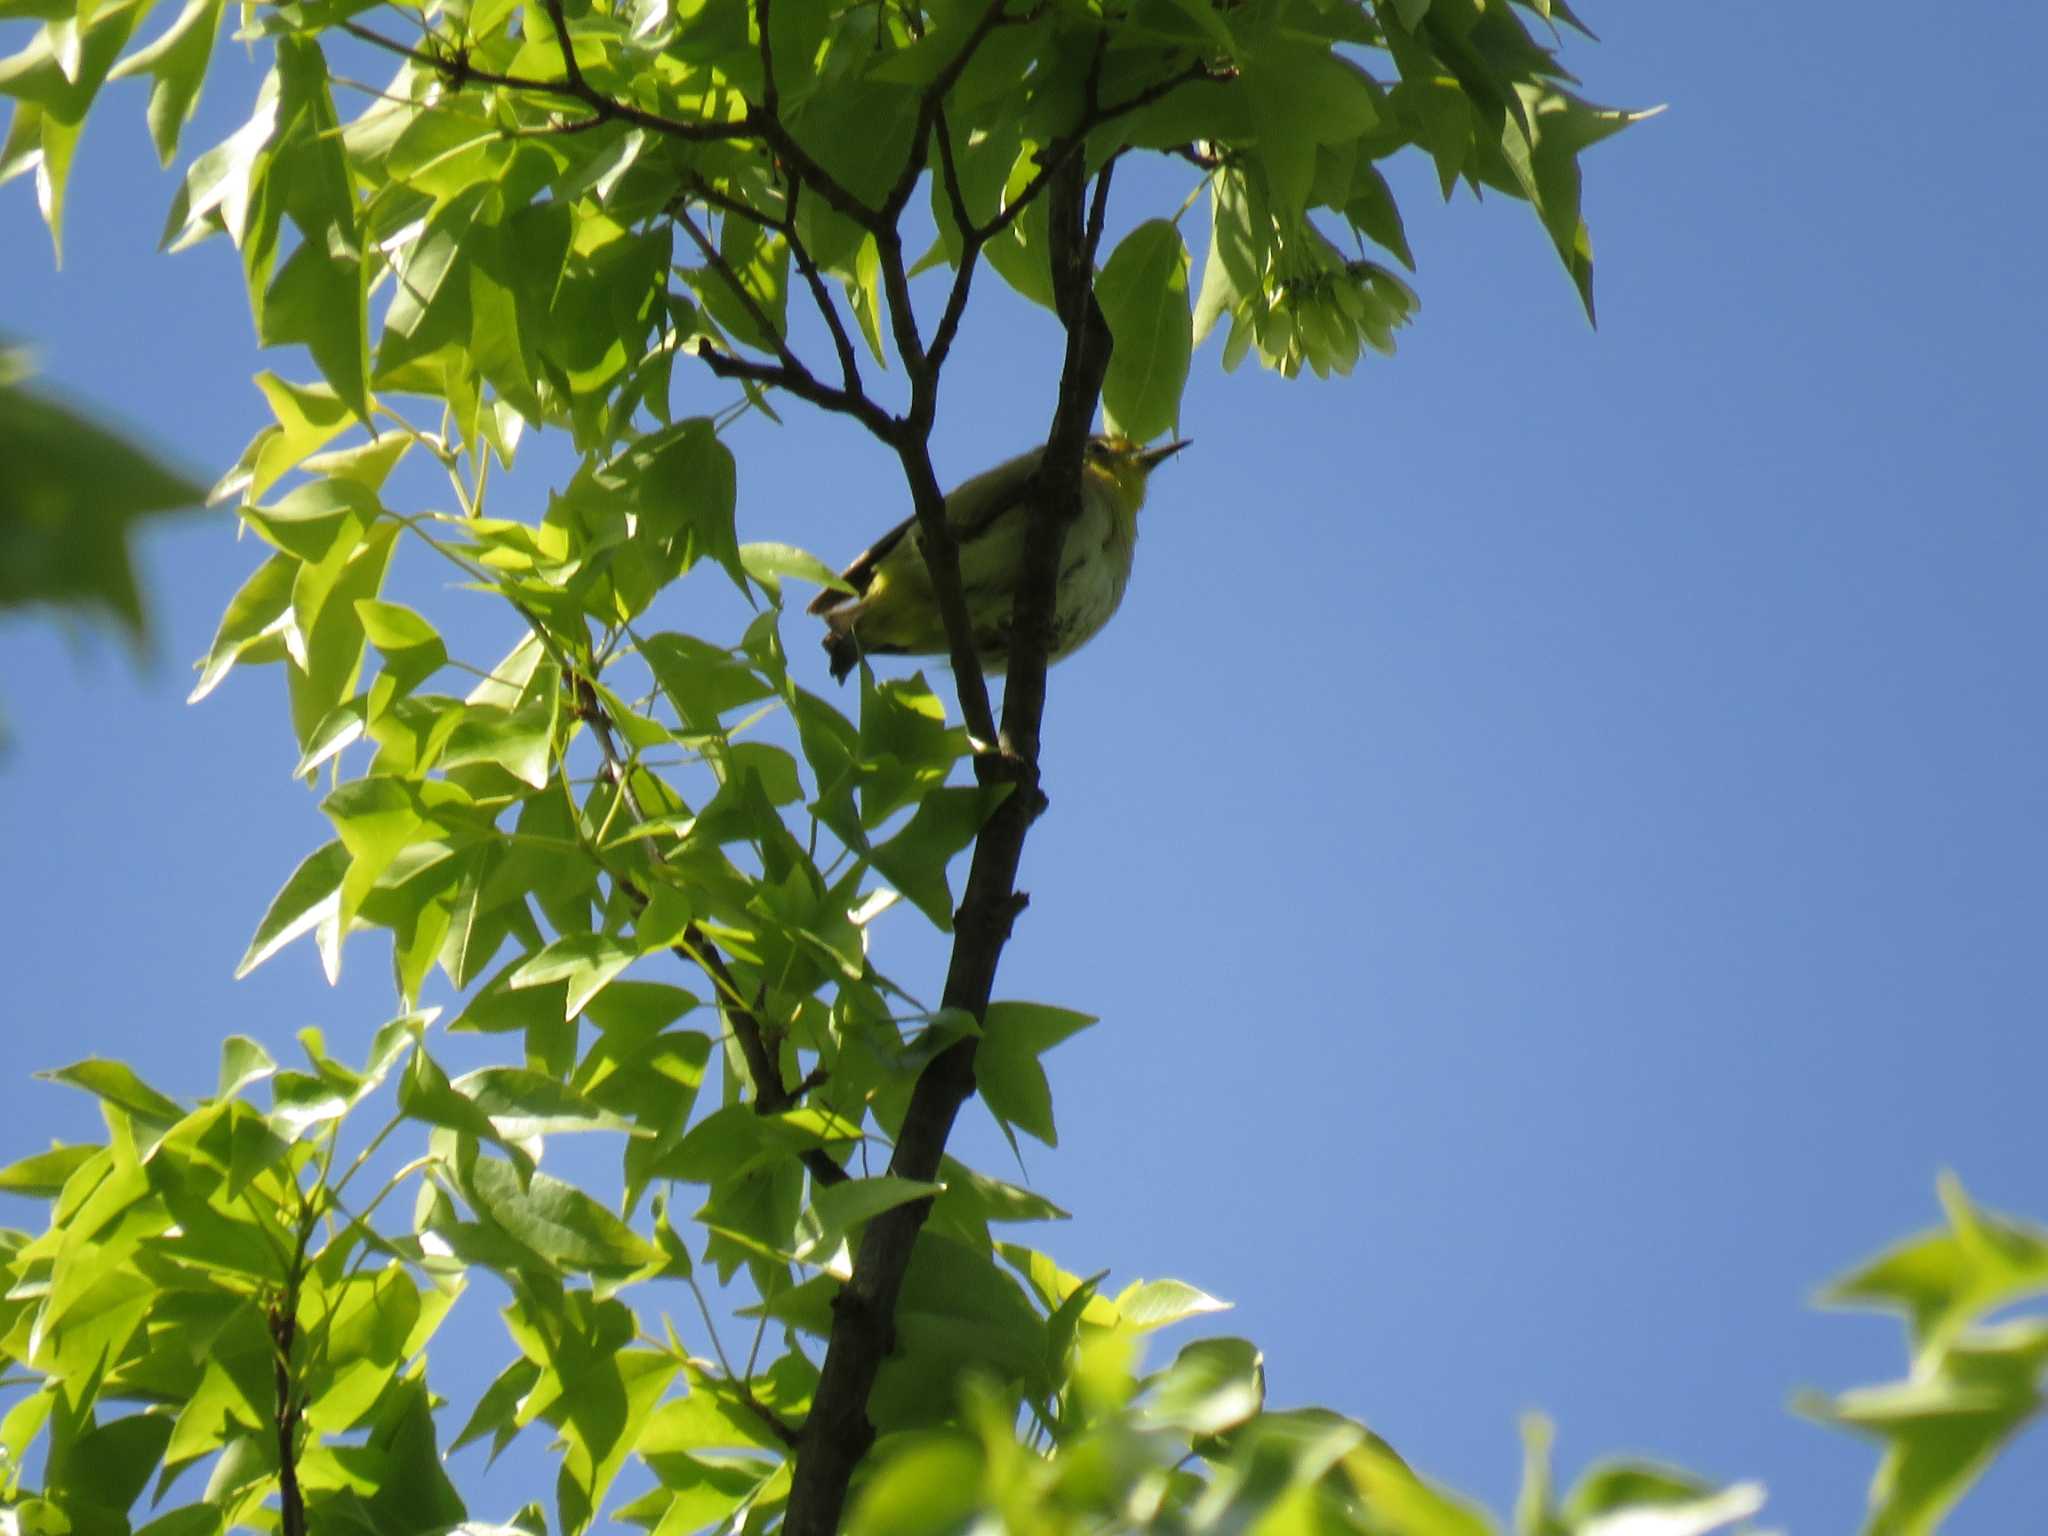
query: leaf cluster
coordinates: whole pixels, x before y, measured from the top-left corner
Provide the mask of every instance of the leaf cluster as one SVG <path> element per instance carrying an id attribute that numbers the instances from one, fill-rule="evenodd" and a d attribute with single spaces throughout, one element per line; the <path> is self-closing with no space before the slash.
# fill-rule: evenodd
<path id="1" fill-rule="evenodd" d="M 1071 504 L 1093 415 L 1142 440 L 1175 425 L 1195 343 L 1222 327 L 1224 363 L 1343 373 L 1411 318 L 1413 255 L 1381 161 L 1426 153 L 1443 188 L 1497 189 L 1533 208 L 1590 311 L 1591 248 L 1580 209 L 1578 154 L 1631 119 L 1578 97 L 1556 46 L 1577 21 L 1561 0 L 452 0 L 422 12 L 345 0 L 195 1 L 139 47 L 151 0 L 9 0 L 0 19 L 34 27 L 0 72 L 13 107 L 0 178 L 32 173 L 55 236 L 81 126 L 109 80 L 147 77 L 149 131 L 169 164 L 231 17 L 270 62 L 245 124 L 185 166 L 163 236 L 173 249 L 224 236 L 242 267 L 258 339 L 311 365 L 258 378 L 268 419 L 215 490 L 268 552 L 229 602 L 193 696 L 252 666 L 283 673 L 299 773 L 331 826 L 257 924 L 244 971 L 309 937 L 331 977 L 352 934 L 387 934 L 399 1011 L 352 1066 L 307 1031 L 297 1067 L 232 1038 L 214 1098 L 186 1106 L 104 1060 L 54 1074 L 100 1100 L 107 1140 L 38 1154 L 0 1173 L 0 1188 L 52 1202 L 45 1232 L 5 1234 L 0 1340 L 17 1394 L 0 1421 L 8 1521 L 38 1531 L 149 1532 L 357 1530 L 391 1536 L 476 1528 L 444 1466 L 425 1358 L 437 1325 L 475 1277 L 499 1289 L 509 1357 L 448 1448 L 554 1435 L 556 1499 L 503 1529 L 578 1532 L 609 1511 L 655 1532 L 1236 1531 L 1468 1536 L 1491 1522 L 1417 1476 L 1367 1428 L 1329 1413 L 1269 1411 L 1255 1348 L 1206 1338 L 1147 1374 L 1141 1337 L 1219 1305 L 1175 1281 L 1104 1289 L 1005 1232 L 1062 1214 L 1046 1199 L 946 1154 L 954 1114 L 976 1092 L 1011 1136 L 1057 1137 L 1043 1054 L 1092 1020 L 993 991 L 1032 818 L 1061 483 Z M 957 711 L 921 677 L 863 681 L 852 713 L 802 686 L 780 629 L 786 580 L 836 580 L 801 549 L 739 538 L 731 421 L 795 401 L 853 418 L 900 462 L 952 643 Z M 1017 622 L 1000 727 L 972 647 L 930 448 L 944 377 L 983 269 L 1050 313 L 1067 338 Z M 1603 1468 L 1555 1503 L 1537 1447 L 1519 1531 L 1711 1531 L 1755 1503 L 1648 1467 Z M 927 999 L 881 966 L 873 936 L 889 911 L 914 912 L 954 943 L 943 991 Z M 1147 158 L 1187 180 L 1179 210 L 1122 216 L 1117 167 Z M 388 595 L 401 548 L 466 592 L 431 615 Z M 544 1170 L 551 1137 L 615 1140 L 614 1184 Z M 525 434 L 554 429 L 576 464 L 542 496 L 514 477 Z M 716 640 L 677 620 L 713 584 L 739 592 L 752 617 Z M 487 1066 L 453 1072 L 428 1045 L 435 988 Z M 707 1285 L 745 1285 L 749 1348 L 727 1349 Z M 480 644 L 465 600 L 510 629 Z"/>

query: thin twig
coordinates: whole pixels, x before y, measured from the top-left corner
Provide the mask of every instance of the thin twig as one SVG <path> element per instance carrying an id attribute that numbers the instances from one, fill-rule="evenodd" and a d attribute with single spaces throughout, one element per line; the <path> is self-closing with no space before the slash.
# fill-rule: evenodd
<path id="1" fill-rule="evenodd" d="M 939 145 L 940 175 L 962 246 L 954 279 L 929 349 L 929 365 L 935 374 L 942 369 L 963 320 L 974 273 L 985 241 L 975 238 L 971 211 L 967 205 L 956 162 L 948 121 L 942 109 L 937 115 L 935 129 Z"/>
<path id="2" fill-rule="evenodd" d="M 707 338 L 697 337 L 688 350 L 718 378 L 742 381 L 782 389 L 823 409 L 853 417 L 886 442 L 892 440 L 900 424 L 869 397 L 826 385 L 806 371 L 793 371 L 782 364 L 747 359 L 719 348 Z"/>
<path id="3" fill-rule="evenodd" d="M 698 925 L 692 922 L 670 949 L 709 975 L 753 1081 L 755 1112 L 765 1115 L 782 1113 L 795 1102 L 795 1096 L 785 1087 L 778 1064 L 769 1048 L 758 1008 L 748 1005 L 722 954 Z M 630 769 L 619 752 L 609 716 L 589 679 L 571 671 L 578 717 L 590 726 L 621 800 L 640 823 L 650 820 L 631 782 Z M 822 1148 L 807 1148 L 800 1156 L 815 1180 L 827 1185 L 844 1181 L 848 1175 Z M 646 851 L 651 864 L 665 863 L 660 847 L 649 840 Z M 645 896 L 629 881 L 622 886 L 644 906 Z"/>
<path id="4" fill-rule="evenodd" d="M 989 0 L 960 47 L 921 91 L 910 148 L 896 180 L 882 202 L 881 213 L 893 225 L 897 222 L 926 166 L 929 141 L 940 106 L 983 42 L 1003 22 L 1006 0 Z"/>
<path id="5" fill-rule="evenodd" d="M 558 48 L 563 60 L 565 75 L 573 92 L 579 96 L 586 96 L 591 90 L 586 81 L 575 55 L 562 0 L 543 0 L 544 6 L 556 35 Z"/>
<path id="6" fill-rule="evenodd" d="M 708 235 L 680 202 L 671 202 L 670 214 L 684 230 L 712 270 L 719 274 L 765 339 L 760 344 L 764 350 L 772 351 L 789 372 L 808 378 L 814 377 L 790 349 L 781 331 L 719 250 L 711 242 Z"/>
<path id="7" fill-rule="evenodd" d="M 797 211 L 803 183 L 793 178 L 788 179 L 785 198 L 789 216 L 785 236 L 794 261 L 831 336 L 842 369 L 842 387 L 849 396 L 865 394 L 857 355 L 838 308 L 808 247 L 797 231 Z"/>
<path id="8" fill-rule="evenodd" d="M 691 142 L 723 142 L 757 136 L 758 128 L 747 121 L 693 122 L 667 117 L 612 98 L 585 83 L 517 76 L 476 68 L 463 53 L 449 55 L 410 47 L 345 17 L 335 24 L 362 41 L 433 70 L 455 88 L 474 83 L 580 100 L 601 120 L 629 122 L 661 134 Z"/>
<path id="9" fill-rule="evenodd" d="M 755 1397 L 747 1380 L 737 1375 L 725 1353 L 702 1290 L 692 1274 L 686 1281 L 696 1299 L 715 1353 L 725 1373 L 726 1379 L 746 1407 L 758 1417 L 776 1438 L 792 1450 L 799 1441 L 799 1432 Z"/>

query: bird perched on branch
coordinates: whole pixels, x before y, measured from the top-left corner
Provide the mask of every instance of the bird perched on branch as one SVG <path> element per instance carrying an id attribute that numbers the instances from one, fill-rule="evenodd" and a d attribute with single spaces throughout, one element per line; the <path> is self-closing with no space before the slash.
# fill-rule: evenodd
<path id="1" fill-rule="evenodd" d="M 1105 625 L 1122 601 L 1132 567 L 1137 519 L 1151 471 L 1187 445 L 1186 439 L 1149 449 L 1119 436 L 1095 436 L 1084 448 L 1080 515 L 1067 532 L 1058 583 L 1050 661 L 1073 653 Z M 808 607 L 827 622 L 825 645 L 835 680 L 850 674 L 863 654 L 945 655 L 948 642 L 924 556 L 921 531 L 912 517 L 888 532 L 840 573 L 854 594 L 826 589 Z M 1041 446 L 964 482 L 945 498 L 946 517 L 957 543 L 962 584 L 975 644 L 985 667 L 1000 672 L 1007 660 L 1013 606 L 1023 560 L 1031 492 L 1045 451 Z"/>

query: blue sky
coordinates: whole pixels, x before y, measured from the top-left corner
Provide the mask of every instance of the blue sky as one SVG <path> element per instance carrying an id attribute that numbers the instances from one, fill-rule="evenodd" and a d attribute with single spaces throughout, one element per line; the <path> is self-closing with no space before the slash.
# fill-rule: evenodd
<path id="1" fill-rule="evenodd" d="M 1873 1456 L 1787 1413 L 1792 1391 L 1891 1378 L 1904 1360 L 1891 1323 L 1810 1309 L 1817 1284 L 1935 1216 L 1934 1177 L 1951 1168 L 1989 1205 L 2048 1219 L 2043 867 L 2048 867 L 2041 357 L 2048 335 L 2037 180 L 2048 139 L 2035 76 L 2048 25 L 2033 9 L 1883 28 L 1867 8 L 1593 6 L 1604 43 L 1569 55 L 1596 99 L 1671 107 L 1588 157 L 1601 329 L 1590 331 L 1532 216 L 1503 198 L 1440 204 L 1425 165 L 1398 170 L 1424 307 L 1395 357 L 1329 383 L 1219 374 L 1214 343 L 1198 355 L 1182 421 L 1196 447 L 1160 472 L 1122 616 L 1053 678 L 1046 747 L 1051 808 L 1026 854 L 1032 898 L 998 990 L 1102 1015 L 1051 1058 L 1062 1146 L 1028 1155 L 1029 1180 L 1075 1213 L 1038 1240 L 1073 1270 L 1184 1278 L 1238 1303 L 1223 1325 L 1262 1344 L 1276 1403 L 1322 1402 L 1366 1418 L 1424 1470 L 1503 1505 L 1513 1490 L 1519 1412 L 1555 1415 L 1563 1464 L 1627 1449 L 1770 1485 L 1776 1525 L 1813 1534 L 1852 1528 Z M 160 654 L 140 672 L 114 646 L 8 619 L 0 690 L 16 744 L 0 765 L 0 944 L 9 974 L 7 1155 L 94 1129 L 86 1100 L 21 1078 L 88 1053 L 125 1056 L 167 1090 L 206 1092 L 223 1033 L 284 1044 L 307 1022 L 356 1043 L 391 1012 L 379 940 L 359 939 L 333 992 L 307 947 L 229 980 L 256 917 L 325 825 L 299 785 L 276 675 L 240 675 L 198 709 L 181 703 L 220 608 L 258 556 L 216 512 L 146 541 Z M 132 86 L 91 125 L 73 179 L 65 271 L 53 274 L 25 183 L 0 191 L 0 328 L 36 344 L 55 383 L 101 403 L 210 480 L 263 421 L 254 354 L 238 271 L 223 245 L 165 259 L 152 249 L 173 184 L 155 173 Z M 902 512 L 886 455 L 793 407 L 786 426 L 741 425 L 741 536 L 789 538 L 839 562 Z M 997 301 L 968 330 L 938 452 L 951 479 L 1026 445 L 1049 409 L 1053 333 L 1043 315 Z M 1948 1527 L 1963 1536 L 2020 1529 L 2048 1493 L 2048 1437 L 2038 1425 Z M 938 951 L 902 916 L 884 960 L 936 993 Z M 483 1515 L 508 1514 L 521 1471 L 484 1478 L 468 1452 L 455 1466 Z M 975 1122 L 961 1145 L 972 1162 L 1015 1173 L 998 1138 Z M 188 144 L 220 138 L 238 102 L 216 90 Z M 460 605 L 421 570 L 407 598 Z"/>

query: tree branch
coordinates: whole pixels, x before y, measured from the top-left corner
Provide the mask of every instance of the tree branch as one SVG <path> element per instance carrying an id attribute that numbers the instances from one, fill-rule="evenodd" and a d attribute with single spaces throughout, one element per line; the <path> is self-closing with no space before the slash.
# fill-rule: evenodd
<path id="1" fill-rule="evenodd" d="M 1087 133 L 1155 102 L 1184 85 L 1194 83 L 1224 83 L 1236 77 L 1235 68 L 1218 69 L 1199 59 L 1182 71 L 1140 91 L 1127 100 L 1102 107 L 1092 103 L 1081 124 L 1072 133 L 1052 142 L 1039 157 L 1039 169 L 1015 197 L 986 225 L 973 232 L 982 245 L 1002 231 L 1032 204 L 1068 159 L 1084 151 Z"/>
<path id="2" fill-rule="evenodd" d="M 717 377 L 782 389 L 825 410 L 853 417 L 883 442 L 893 442 L 900 424 L 868 396 L 825 385 L 805 370 L 792 371 L 781 363 L 764 363 L 721 350 L 706 338 L 698 337 L 690 350 Z"/>
<path id="3" fill-rule="evenodd" d="M 977 755 L 979 780 L 1014 784 L 977 837 L 956 931 L 943 1002 L 984 1019 L 1002 951 L 1025 900 L 1014 884 L 1028 828 L 1046 804 L 1038 786 L 1038 749 L 1061 546 L 1069 522 L 1079 510 L 1081 459 L 1109 355 L 1109 335 L 1093 296 L 1081 160 L 1068 155 L 1052 187 L 1052 244 L 1056 293 L 1069 336 L 1058 401 L 1029 533 L 1013 623 L 1001 751 Z M 912 1202 L 875 1216 L 864 1231 L 851 1278 L 834 1300 L 832 1331 L 812 1409 L 803 1427 L 784 1530 L 791 1536 L 830 1536 L 837 1531 L 852 1472 L 874 1439 L 865 1406 L 877 1372 L 893 1341 L 893 1314 L 930 1202 Z M 894 1176 L 929 1180 L 937 1174 L 958 1110 L 974 1089 L 974 1036 L 947 1047 L 920 1075 L 901 1125 L 889 1170 Z M 944 592 L 944 577 L 935 565 L 934 584 Z"/>
<path id="4" fill-rule="evenodd" d="M 274 1351 L 274 1375 L 277 1400 L 274 1423 L 279 1464 L 280 1536 L 307 1536 L 306 1512 L 297 1474 L 297 1436 L 300 1414 L 291 1373 L 291 1356 L 296 1341 L 295 1290 L 290 1292 L 270 1309 L 268 1320 Z"/>
<path id="5" fill-rule="evenodd" d="M 474 83 L 577 100 L 592 110 L 596 121 L 624 121 L 660 134 L 690 142 L 722 142 L 756 136 L 757 130 L 747 122 L 693 122 L 672 118 L 618 101 L 588 85 L 577 70 L 575 79 L 549 80 L 481 70 L 469 64 L 466 53 L 442 53 L 410 47 L 345 17 L 334 24 L 359 40 L 435 71 L 455 89 Z"/>
<path id="6" fill-rule="evenodd" d="M 785 212 L 777 219 L 715 187 L 701 176 L 689 177 L 690 196 L 728 216 L 745 218 L 763 229 L 781 235 L 788 245 L 793 259 L 832 338 L 841 367 L 844 392 L 851 396 L 864 393 L 857 357 L 841 317 L 813 257 L 796 229 L 797 209 L 803 183 L 785 170 L 782 194 Z"/>
<path id="7" fill-rule="evenodd" d="M 777 157 L 797 174 L 803 182 L 824 197 L 827 203 L 869 232 L 878 234 L 891 224 L 848 189 L 803 148 L 777 116 L 756 105 L 750 105 L 743 120 L 746 129 L 769 145 Z"/>
<path id="8" fill-rule="evenodd" d="M 961 582 L 957 541 L 946 518 L 944 493 L 938 485 L 929 452 L 929 439 L 936 417 L 938 369 L 929 360 L 916 326 L 900 234 L 893 226 L 876 238 L 892 333 L 910 385 L 910 409 L 885 439 L 895 448 L 911 491 L 922 551 L 940 611 L 963 720 L 972 740 L 992 747 L 997 728 Z"/>
<path id="9" fill-rule="evenodd" d="M 975 269 L 985 241 L 974 237 L 972 216 L 961 185 L 947 118 L 941 109 L 934 123 L 939 145 L 940 173 L 962 246 L 953 284 L 929 349 L 929 365 L 935 376 L 943 367 L 964 316 Z"/>
<path id="10" fill-rule="evenodd" d="M 670 951 L 703 970 L 712 979 L 718 1003 L 745 1060 L 754 1090 L 754 1110 L 761 1115 L 779 1114 L 791 1107 L 812 1083 L 813 1073 L 795 1093 L 787 1088 L 759 1015 L 758 1003 L 749 1005 L 721 952 L 695 922 L 688 924 Z M 589 678 L 565 666 L 558 654 L 555 661 L 571 682 L 577 717 L 590 726 L 610 777 L 635 818 L 642 823 L 650 820 L 630 780 L 630 770 L 617 749 L 611 719 Z M 849 1175 L 821 1148 L 808 1148 L 800 1156 L 816 1181 L 827 1186 L 845 1181 Z M 621 884 L 637 907 L 645 907 L 647 895 L 629 880 Z M 646 841 L 648 862 L 658 867 L 667 861 L 657 843 Z M 784 1428 L 785 1437 L 794 1443 L 794 1433 Z"/>
<path id="11" fill-rule="evenodd" d="M 273 1345 L 273 1369 L 276 1400 L 274 1422 L 279 1469 L 280 1536 L 307 1536 L 308 1530 L 302 1490 L 298 1478 L 298 1434 L 304 1410 L 293 1374 L 293 1354 L 297 1340 L 297 1315 L 307 1247 L 316 1218 L 302 1206 L 294 1248 L 286 1270 L 282 1293 L 268 1309 L 267 1322 Z"/>
<path id="12" fill-rule="evenodd" d="M 989 0 L 958 50 L 922 89 L 910 149 L 895 182 L 881 204 L 881 214 L 892 226 L 896 224 L 926 166 L 930 137 L 943 100 L 989 35 L 1006 20 L 1004 11 L 1007 0 Z"/>
<path id="13" fill-rule="evenodd" d="M 766 313 L 759 301 L 741 280 L 730 264 L 679 200 L 672 200 L 669 211 L 697 248 L 708 266 L 720 276 L 765 339 L 765 349 L 773 351 L 784 369 L 793 375 L 816 383 L 815 377 L 790 349 L 781 329 Z"/>
<path id="14" fill-rule="evenodd" d="M 566 78 L 572 89 L 580 94 L 591 92 L 574 53 L 562 0 L 544 0 L 544 6 L 556 35 L 558 48 L 562 56 Z"/>
<path id="15" fill-rule="evenodd" d="M 842 369 L 842 387 L 848 395 L 865 395 L 857 355 L 838 309 L 808 248 L 796 230 L 797 210 L 803 183 L 792 176 L 786 183 L 787 226 L 785 235 L 794 261 L 812 296 L 814 305 L 829 330 Z"/>

